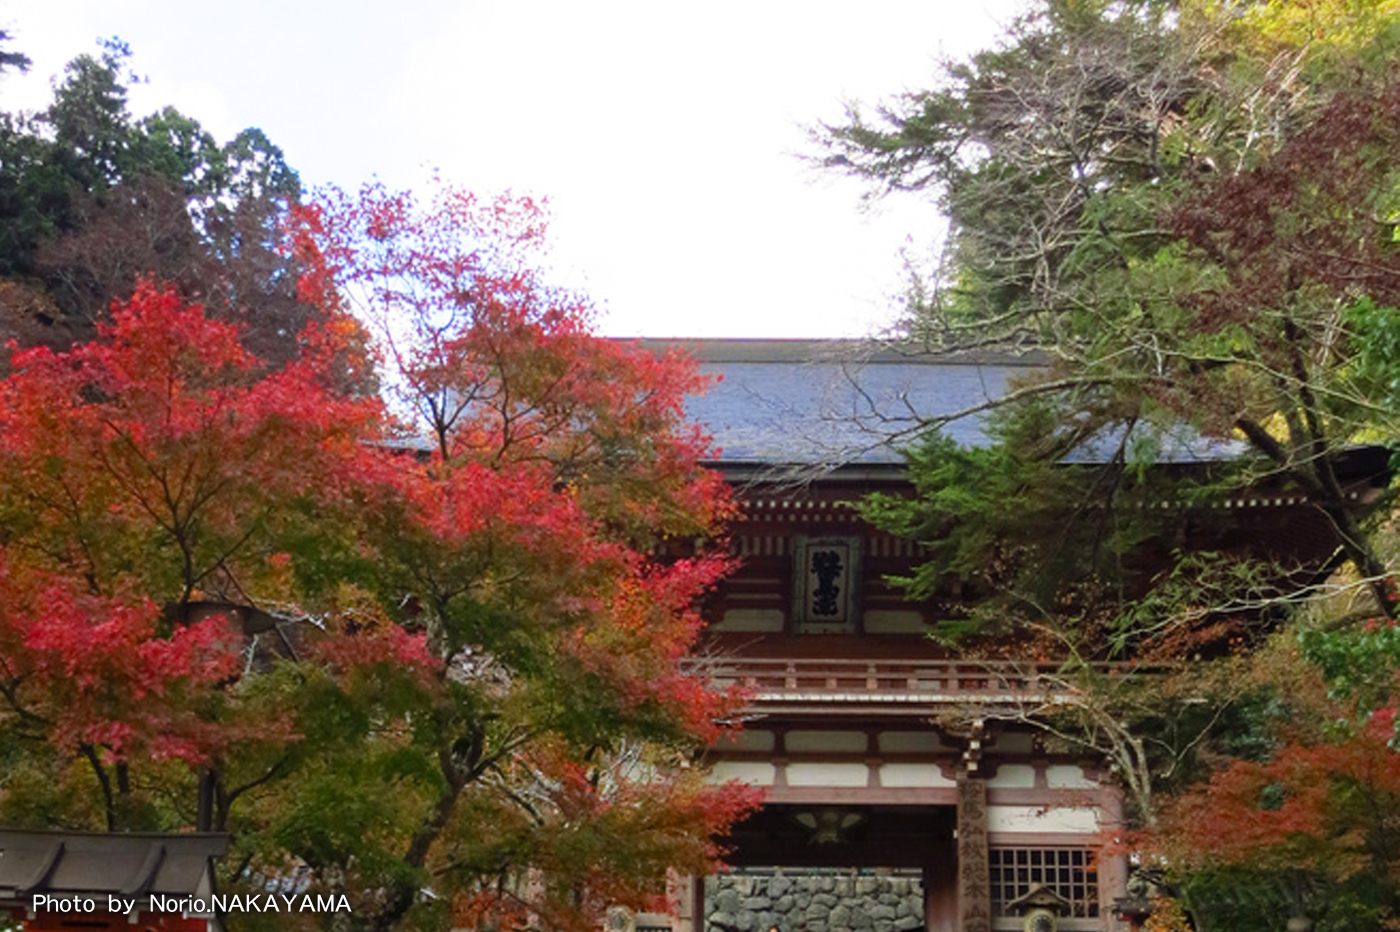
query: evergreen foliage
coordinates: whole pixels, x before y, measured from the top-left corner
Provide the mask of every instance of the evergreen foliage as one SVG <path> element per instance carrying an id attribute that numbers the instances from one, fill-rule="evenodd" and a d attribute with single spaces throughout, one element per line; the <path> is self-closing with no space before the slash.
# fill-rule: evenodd
<path id="1" fill-rule="evenodd" d="M 38 113 L 0 113 L 0 286 L 0 339 L 59 348 L 94 337 L 96 324 L 108 319 L 112 302 L 129 297 L 142 275 L 154 275 L 177 286 L 187 299 L 200 302 L 211 314 L 242 326 L 246 345 L 265 359 L 285 363 L 300 331 L 318 312 L 296 296 L 298 268 L 280 249 L 281 226 L 301 193 L 298 175 L 286 164 L 282 152 L 258 129 L 248 129 L 221 145 L 194 119 L 170 108 L 142 117 L 132 116 L 127 105 L 132 52 L 116 39 L 104 41 L 100 54 L 79 56 L 67 65 L 49 106 Z"/>
<path id="2" fill-rule="evenodd" d="M 1389 491 L 1348 486 L 1345 471 L 1356 444 L 1395 441 L 1400 278 L 1399 74 L 1400 8 L 1391 1 L 1044 0 L 1010 26 L 998 47 L 945 66 L 936 85 L 872 108 L 851 105 L 845 121 L 814 130 L 822 165 L 870 180 L 872 193 L 930 195 L 951 220 L 939 261 L 915 273 L 900 337 L 934 353 L 991 347 L 1036 353 L 1046 364 L 986 419 L 990 447 L 967 451 L 930 432 L 909 458 L 917 496 L 870 500 L 866 514 L 879 525 L 925 543 L 931 558 L 904 583 L 919 597 L 971 596 L 974 608 L 946 624 L 944 634 L 986 651 L 1033 631 L 1036 650 L 1057 649 L 1079 699 L 1068 710 L 1033 710 L 1050 734 L 1113 761 L 1142 832 L 1125 838 L 1163 886 L 1154 928 L 1253 929 L 1305 914 L 1329 930 L 1391 928 L 1397 919 L 1394 619 Z M 1229 524 L 1212 525 L 1203 506 L 1244 488 L 1303 496 L 1331 525 L 1339 549 L 1310 565 L 1281 565 L 1259 547 L 1215 546 Z M 1082 661 L 1106 655 L 1177 662 L 1126 682 L 1102 682 Z M 1379 493 L 1366 520 L 1352 496 Z"/>
<path id="3" fill-rule="evenodd" d="M 1196 530 L 1178 520 L 1142 527 L 1143 483 L 1164 462 L 1198 462 L 1192 479 L 1218 489 L 1273 482 L 1306 493 L 1337 529 L 1344 558 L 1386 615 L 1396 612 L 1382 560 L 1348 502 L 1339 467 L 1351 444 L 1392 434 L 1388 364 L 1379 351 L 1400 300 L 1400 254 L 1394 238 L 1396 121 L 1400 106 L 1387 52 L 1396 42 L 1395 13 L 1385 4 L 1316 4 L 1314 31 L 1299 35 L 1288 4 L 1139 3 L 1048 2 L 1014 23 L 1000 47 L 948 66 L 937 88 L 903 96 L 870 117 L 853 105 L 847 123 L 818 129 L 826 166 L 867 177 L 882 191 L 912 189 L 933 194 L 951 219 L 943 262 L 913 288 L 901 336 L 934 353 L 990 347 L 1038 352 L 1047 362 L 1041 375 L 1014 390 L 992 420 L 993 450 L 967 452 L 935 440 L 912 461 L 923 494 L 912 503 L 879 502 L 870 513 L 894 529 L 944 531 L 922 539 L 936 554 L 916 591 L 933 592 L 936 574 L 994 572 L 1020 583 L 980 587 L 1011 617 L 1045 618 L 1057 592 L 1078 606 L 1086 580 L 1104 588 L 1097 615 L 1144 589 L 1120 560 L 1149 536 L 1190 541 Z M 1035 529 L 1011 530 L 1020 518 L 1065 528 L 1029 546 Z M 1013 558 L 986 552 L 992 538 L 1018 542 Z M 1199 490 L 1167 498 L 1188 504 Z M 1035 581 L 1034 605 L 1021 598 Z"/>

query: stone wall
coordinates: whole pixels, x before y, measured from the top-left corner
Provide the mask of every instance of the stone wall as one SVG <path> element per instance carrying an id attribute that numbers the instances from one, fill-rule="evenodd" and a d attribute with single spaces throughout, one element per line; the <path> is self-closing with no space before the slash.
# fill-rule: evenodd
<path id="1" fill-rule="evenodd" d="M 924 928 L 924 894 L 918 873 L 874 874 L 780 871 L 776 872 L 740 872 L 708 876 L 704 884 L 705 932 L 766 932 L 776 926 L 779 932 L 913 932 Z"/>

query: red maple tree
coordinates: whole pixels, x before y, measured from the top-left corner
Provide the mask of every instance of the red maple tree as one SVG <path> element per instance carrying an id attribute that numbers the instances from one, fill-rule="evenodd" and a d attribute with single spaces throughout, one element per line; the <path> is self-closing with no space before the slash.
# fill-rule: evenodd
<path id="1" fill-rule="evenodd" d="M 270 368 L 242 347 L 238 332 L 154 284 L 143 284 L 90 345 L 16 353 L 0 398 L 0 592 L 0 747 L 16 765 L 0 781 L 0 812 L 11 821 L 134 829 L 198 828 L 233 832 L 230 889 L 278 883 L 349 896 L 365 927 L 385 930 L 487 913 L 585 929 L 611 904 L 657 905 L 667 870 L 706 871 L 718 853 L 713 839 L 755 802 L 747 787 L 709 785 L 689 761 L 733 711 L 737 696 L 712 690 L 684 661 L 700 625 L 696 600 L 730 567 L 720 537 L 732 506 L 720 478 L 702 466 L 707 440 L 682 419 L 684 395 L 704 387 L 692 364 L 591 335 L 587 303 L 547 285 L 532 263 L 545 218 L 523 198 L 484 202 L 450 191 L 424 211 L 407 196 L 370 189 L 298 215 L 288 245 L 309 273 L 300 294 L 323 310 L 289 361 Z M 345 389 L 363 383 L 365 334 L 348 309 L 377 327 L 388 406 Z"/>
<path id="2" fill-rule="evenodd" d="M 731 565 L 721 548 L 696 543 L 719 535 L 733 507 L 719 475 L 702 467 L 708 440 L 683 420 L 683 398 L 706 385 L 692 364 L 674 355 L 658 357 L 591 334 L 588 303 L 546 283 L 535 261 L 546 218 L 539 204 L 520 197 L 485 201 L 452 190 L 421 206 L 411 196 L 369 186 L 356 195 L 335 194 L 320 212 L 303 216 L 303 233 L 323 260 L 308 290 L 342 297 L 379 331 L 397 429 L 417 454 L 380 453 L 373 486 L 397 507 L 366 509 L 367 537 L 380 542 L 380 561 L 413 590 L 418 623 L 443 664 L 445 688 L 473 693 L 481 684 L 453 677 L 465 667 L 491 687 L 492 709 L 513 711 L 487 725 L 471 715 L 454 720 L 455 739 L 472 734 L 469 758 L 439 760 L 444 781 L 434 811 L 450 814 L 410 852 L 416 867 L 431 864 L 436 845 L 452 864 L 462 912 L 522 909 L 557 924 L 587 928 L 609 903 L 641 905 L 660 891 L 664 865 L 703 871 L 716 853 L 710 839 L 753 804 L 754 793 L 736 786 L 709 787 L 688 766 L 688 755 L 715 734 L 737 697 L 713 691 L 682 663 L 700 627 L 696 601 Z M 476 813 L 469 840 L 451 820 L 459 812 Z M 404 885 L 384 911 L 405 909 L 411 890 Z"/>

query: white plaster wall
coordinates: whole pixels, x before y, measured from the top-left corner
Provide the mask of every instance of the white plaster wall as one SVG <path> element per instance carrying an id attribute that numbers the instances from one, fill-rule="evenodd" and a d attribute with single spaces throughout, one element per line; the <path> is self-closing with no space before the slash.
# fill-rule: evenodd
<path id="1" fill-rule="evenodd" d="M 1091 807 L 1057 807 L 993 805 L 988 807 L 988 830 L 992 832 L 1035 832 L 1091 834 L 1099 830 L 1098 810 Z"/>
<path id="2" fill-rule="evenodd" d="M 834 752 L 861 753 L 867 749 L 867 738 L 864 732 L 820 730 L 795 730 L 785 733 L 784 746 L 789 753 L 822 752 Z"/>
<path id="3" fill-rule="evenodd" d="M 879 610 L 873 609 L 863 612 L 862 622 L 865 632 L 869 634 L 924 634 L 929 630 L 924 623 L 920 612 L 907 610 Z"/>
<path id="4" fill-rule="evenodd" d="M 1034 736 L 1024 733 L 1005 733 L 997 735 L 994 746 L 997 751 L 1009 754 L 1030 754 L 1034 748 Z"/>
<path id="5" fill-rule="evenodd" d="M 1085 776 L 1081 767 L 1077 765 L 1054 765 L 1047 767 L 1046 774 L 1047 785 L 1053 789 L 1093 789 L 1099 785 Z"/>
<path id="6" fill-rule="evenodd" d="M 779 609 L 728 609 L 720 621 L 711 624 L 710 629 L 717 631 L 761 632 L 782 632 L 784 624 L 784 612 Z"/>
<path id="7" fill-rule="evenodd" d="M 776 770 L 773 764 L 765 762 L 737 761 L 720 761 L 713 766 L 709 774 L 709 782 L 723 783 L 733 779 L 756 786 L 770 786 L 774 783 Z"/>
<path id="8" fill-rule="evenodd" d="M 950 749 L 942 744 L 936 733 L 929 731 L 883 731 L 878 734 L 878 747 L 882 753 L 933 753 Z"/>
<path id="9" fill-rule="evenodd" d="M 931 763 L 916 763 L 897 762 L 880 765 L 879 774 L 881 786 L 895 788 L 947 788 L 956 787 L 956 781 L 945 777 L 939 768 Z"/>
<path id="10" fill-rule="evenodd" d="M 775 746 L 775 738 L 774 733 L 770 731 L 751 729 L 744 729 L 724 735 L 714 746 L 717 751 L 744 751 L 771 752 Z"/>
<path id="11" fill-rule="evenodd" d="M 818 763 L 798 762 L 788 764 L 785 772 L 788 786 L 801 786 L 862 787 L 868 785 L 869 769 L 864 763 Z"/>
<path id="12" fill-rule="evenodd" d="M 1003 764 L 997 767 L 995 776 L 987 781 L 988 787 L 1021 788 L 1033 788 L 1035 784 L 1035 770 L 1033 766 L 1026 764 Z"/>

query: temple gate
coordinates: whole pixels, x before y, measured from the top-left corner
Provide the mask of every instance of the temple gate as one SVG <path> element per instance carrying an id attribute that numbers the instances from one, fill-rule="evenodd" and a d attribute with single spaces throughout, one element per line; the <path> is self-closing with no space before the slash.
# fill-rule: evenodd
<path id="1" fill-rule="evenodd" d="M 861 353 L 850 341 L 681 341 L 722 382 L 690 405 L 689 414 L 714 435 L 721 452 L 714 465 L 735 488 L 742 510 L 731 537 L 742 567 L 722 584 L 706 608 L 708 626 L 699 663 L 718 684 L 740 683 L 750 691 L 743 730 L 707 753 L 715 780 L 738 779 L 766 790 L 766 802 L 730 836 L 732 879 L 689 882 L 679 926 L 686 932 L 987 932 L 1053 924 L 1064 931 L 1127 928 L 1111 912 L 1127 881 L 1126 859 L 1105 852 L 1105 843 L 1123 826 L 1121 797 L 1100 757 L 1046 741 L 1043 713 L 1065 699 L 1056 667 L 1024 655 L 974 662 L 936 644 L 927 634 L 959 590 L 952 580 L 944 606 L 911 602 L 887 578 L 908 573 L 924 553 L 919 543 L 890 536 L 862 520 L 856 504 L 874 490 L 911 495 L 901 456 L 883 439 L 923 417 L 983 406 L 1026 370 L 1026 360 L 1002 357 L 920 358 L 893 351 Z M 1333 540 L 1324 515 L 1287 489 L 1255 488 L 1220 502 L 1227 547 L 1269 546 L 1316 558 Z M 949 422 L 944 432 L 968 446 L 984 443 L 978 420 Z M 1367 461 L 1348 480 L 1359 503 L 1375 492 L 1374 468 Z M 905 884 L 875 895 L 891 902 L 859 901 L 887 881 Z M 914 888 L 922 895 L 922 910 L 907 905 Z"/>

